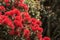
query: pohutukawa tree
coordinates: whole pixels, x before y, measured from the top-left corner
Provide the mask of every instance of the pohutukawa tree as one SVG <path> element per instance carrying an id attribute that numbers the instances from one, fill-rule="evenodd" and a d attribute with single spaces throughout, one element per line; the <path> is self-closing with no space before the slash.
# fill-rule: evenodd
<path id="1" fill-rule="evenodd" d="M 24 2 L 26 0 L 1 0 L 0 3 L 0 29 L 1 27 L 4 28 L 6 27 L 7 29 L 6 28 L 6 33 L 11 36 L 15 36 L 21 38 L 21 40 L 24 40 L 22 39 L 27 40 L 50 40 L 50 38 L 46 36 L 44 38 L 42 34 L 43 32 L 43 28 L 40 26 L 42 26 L 42 22 L 41 21 L 31 17 L 28 12 L 29 8 L 28 7 Z M 3 32 L 2 28 L 0 31 L 1 32 Z M 14 37 L 13 39 L 15 40 Z"/>

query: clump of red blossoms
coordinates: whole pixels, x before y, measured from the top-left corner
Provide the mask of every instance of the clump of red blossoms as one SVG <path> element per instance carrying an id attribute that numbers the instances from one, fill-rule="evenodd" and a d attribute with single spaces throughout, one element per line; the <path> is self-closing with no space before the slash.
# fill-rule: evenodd
<path id="1" fill-rule="evenodd" d="M 24 0 L 14 0 L 14 2 L 12 0 L 5 0 L 3 1 L 5 4 L 9 4 L 9 6 L 6 5 L 4 6 L 3 5 L 0 5 L 0 25 L 7 25 L 7 28 L 12 29 L 8 31 L 8 34 L 12 36 L 16 35 L 16 36 L 19 36 L 19 37 L 22 36 L 25 40 L 31 40 L 31 37 L 34 36 L 33 34 L 35 34 L 35 38 L 33 38 L 35 40 L 35 39 L 37 37 L 38 40 L 50 40 L 50 38 L 49 37 L 43 37 L 42 33 L 43 33 L 43 28 L 41 26 L 42 25 L 42 22 L 39 20 L 36 19 L 36 18 L 33 18 L 29 15 L 29 13 L 28 13 L 28 6 L 26 4 L 24 4 Z M 20 9 L 17 8 L 23 8 L 25 11 L 21 12 Z M 10 6 L 10 2 L 12 1 L 12 7 L 11 8 L 8 7 Z M 17 3 L 18 3 L 18 4 Z M 9 9 L 9 10 L 8 10 Z M 3 10 L 3 11 L 2 11 Z"/>

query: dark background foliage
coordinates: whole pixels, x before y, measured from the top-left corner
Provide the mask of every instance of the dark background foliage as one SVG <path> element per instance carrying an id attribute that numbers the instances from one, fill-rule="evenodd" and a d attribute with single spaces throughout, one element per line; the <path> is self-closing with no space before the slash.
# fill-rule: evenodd
<path id="1" fill-rule="evenodd" d="M 42 6 L 43 4 L 44 8 L 41 12 L 43 12 L 41 14 L 42 18 L 41 19 L 43 23 L 42 28 L 43 26 L 44 30 L 43 34 L 46 35 L 50 36 L 52 40 L 60 40 L 60 0 L 44 0 L 46 1 L 42 1 Z M 45 11 L 44 12 L 44 10 L 45 10 Z"/>

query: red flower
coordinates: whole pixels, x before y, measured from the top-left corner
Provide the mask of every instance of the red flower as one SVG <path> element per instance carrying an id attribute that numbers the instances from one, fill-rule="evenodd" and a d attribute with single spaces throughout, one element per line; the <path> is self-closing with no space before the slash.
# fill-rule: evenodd
<path id="1" fill-rule="evenodd" d="M 25 3 L 24 6 L 25 11 L 28 11 L 29 9 L 27 5 Z"/>
<path id="2" fill-rule="evenodd" d="M 20 36 L 20 32 L 18 31 L 12 30 L 8 32 L 10 36 L 11 35 L 15 35 Z"/>
<path id="3" fill-rule="evenodd" d="M 2 20 L 0 20 L 0 24 L 2 24 Z"/>
<path id="4" fill-rule="evenodd" d="M 0 20 L 3 20 L 3 16 L 1 14 L 0 16 Z"/>
<path id="5" fill-rule="evenodd" d="M 15 9 L 15 6 L 12 6 L 12 10 Z"/>
<path id="6" fill-rule="evenodd" d="M 15 31 L 15 35 L 19 36 L 20 38 L 20 32 L 19 31 Z"/>
<path id="7" fill-rule="evenodd" d="M 13 14 L 15 14 L 17 16 L 21 16 L 20 13 L 20 11 L 19 10 L 15 8 L 15 9 L 12 10 Z"/>
<path id="8" fill-rule="evenodd" d="M 37 23 L 40 27 L 42 24 L 42 22 L 34 18 L 31 18 L 31 22 L 33 25 L 37 25 Z"/>
<path id="9" fill-rule="evenodd" d="M 19 4 L 18 0 L 14 0 L 14 5 L 18 5 Z"/>
<path id="10" fill-rule="evenodd" d="M 30 14 L 29 16 L 28 12 L 24 12 L 22 13 L 24 17 L 24 20 L 30 21 L 31 19 Z"/>
<path id="11" fill-rule="evenodd" d="M 50 40 L 50 38 L 48 37 L 44 37 L 43 40 Z"/>
<path id="12" fill-rule="evenodd" d="M 36 22 L 36 19 L 35 18 L 31 18 L 31 22 Z"/>
<path id="13" fill-rule="evenodd" d="M 30 40 L 30 38 L 25 39 L 28 40 Z"/>
<path id="14" fill-rule="evenodd" d="M 16 15 L 15 20 L 22 21 L 22 17 L 21 16 L 17 16 Z"/>
<path id="15" fill-rule="evenodd" d="M 24 17 L 24 21 L 25 20 L 29 22 L 32 22 L 30 20 L 32 19 L 29 17 Z"/>
<path id="16" fill-rule="evenodd" d="M 39 40 L 43 40 L 42 35 L 43 34 L 37 33 L 37 36 Z"/>
<path id="17" fill-rule="evenodd" d="M 5 3 L 8 3 L 10 1 L 8 0 L 4 0 Z"/>
<path id="18" fill-rule="evenodd" d="M 24 8 L 25 11 L 28 11 L 29 9 L 27 5 L 22 3 L 19 3 L 18 6 Z"/>
<path id="19" fill-rule="evenodd" d="M 11 11 L 7 11 L 9 12 L 5 12 L 6 17 L 7 16 L 11 16 Z"/>
<path id="20" fill-rule="evenodd" d="M 5 7 L 4 6 L 0 6 L 0 10 L 4 10 L 5 12 Z"/>
<path id="21" fill-rule="evenodd" d="M 16 31 L 12 30 L 8 32 L 10 36 L 11 35 L 14 35 L 16 33 L 14 32 Z"/>
<path id="22" fill-rule="evenodd" d="M 20 0 L 20 3 L 24 3 L 24 0 Z"/>
<path id="23" fill-rule="evenodd" d="M 9 25 L 8 26 L 12 29 L 16 28 L 15 27 L 11 22 L 7 24 Z"/>
<path id="24" fill-rule="evenodd" d="M 38 20 L 36 20 L 36 25 L 37 23 L 40 27 L 42 24 L 42 22 Z"/>
<path id="25" fill-rule="evenodd" d="M 31 16 L 27 13 L 29 12 L 23 12 L 23 14 L 25 17 L 29 17 Z"/>
<path id="26" fill-rule="evenodd" d="M 7 12 L 5 12 L 6 17 L 7 16 L 12 16 L 10 17 L 17 16 L 21 16 L 20 13 L 20 11 L 16 9 L 12 9 L 14 10 L 11 10 Z"/>
<path id="27" fill-rule="evenodd" d="M 0 16 L 0 23 L 6 24 L 12 29 L 14 29 L 14 26 L 12 22 L 7 16 L 1 15 Z"/>
<path id="28" fill-rule="evenodd" d="M 37 29 L 41 34 L 43 32 L 43 28 L 39 27 L 37 27 Z"/>
<path id="29" fill-rule="evenodd" d="M 31 28 L 33 31 L 37 31 L 35 27 L 33 26 L 31 26 Z"/>
<path id="30" fill-rule="evenodd" d="M 16 28 L 15 27 L 12 22 L 9 18 L 6 18 L 3 20 L 5 24 L 6 24 L 12 29 Z"/>
<path id="31" fill-rule="evenodd" d="M 0 24 L 2 24 L 4 19 L 6 16 L 2 15 L 0 15 Z"/>
<path id="32" fill-rule="evenodd" d="M 16 27 L 20 27 L 21 30 L 23 28 L 23 24 L 19 21 L 18 20 L 14 20 L 14 25 L 15 23 Z"/>
<path id="33" fill-rule="evenodd" d="M 6 6 L 10 6 L 10 3 L 6 3 Z"/>
<path id="34" fill-rule="evenodd" d="M 24 35 L 23 33 L 24 37 L 29 38 L 30 34 L 30 31 L 28 29 L 24 29 Z"/>
<path id="35" fill-rule="evenodd" d="M 23 3 L 19 3 L 18 6 L 20 7 L 24 7 L 24 4 Z"/>
<path id="36" fill-rule="evenodd" d="M 0 16 L 2 14 L 0 11 Z"/>

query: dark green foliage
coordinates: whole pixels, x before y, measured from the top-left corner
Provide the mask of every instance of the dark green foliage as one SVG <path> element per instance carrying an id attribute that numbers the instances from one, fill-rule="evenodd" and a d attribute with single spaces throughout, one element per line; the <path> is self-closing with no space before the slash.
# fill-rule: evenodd
<path id="1" fill-rule="evenodd" d="M 43 23 L 43 26 L 41 26 L 45 29 L 44 30 L 43 34 L 46 35 L 50 36 L 52 40 L 60 40 L 60 0 L 48 0 L 44 1 L 42 5 L 44 6 L 44 9 L 43 9 L 41 14 L 42 18 L 41 19 Z M 44 12 L 44 10 L 45 10 L 45 11 Z"/>

